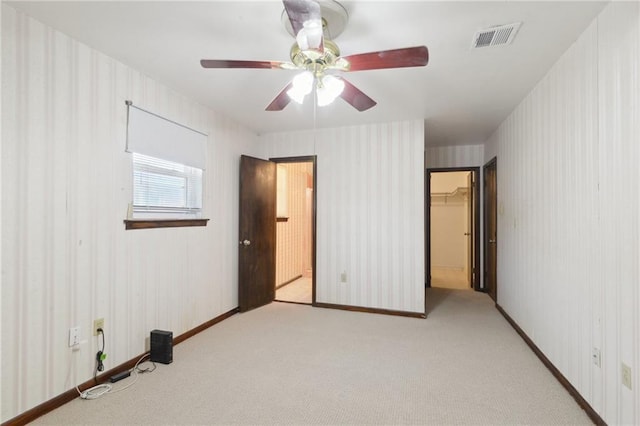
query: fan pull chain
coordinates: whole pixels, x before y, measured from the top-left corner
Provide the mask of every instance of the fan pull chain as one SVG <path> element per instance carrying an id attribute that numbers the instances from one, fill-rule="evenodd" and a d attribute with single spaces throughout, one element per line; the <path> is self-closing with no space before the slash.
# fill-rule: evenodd
<path id="1" fill-rule="evenodd" d="M 317 107 L 318 109 L 317 100 L 317 90 L 313 90 L 314 101 L 313 104 L 313 149 L 314 155 L 317 155 L 316 141 L 317 137 Z"/>

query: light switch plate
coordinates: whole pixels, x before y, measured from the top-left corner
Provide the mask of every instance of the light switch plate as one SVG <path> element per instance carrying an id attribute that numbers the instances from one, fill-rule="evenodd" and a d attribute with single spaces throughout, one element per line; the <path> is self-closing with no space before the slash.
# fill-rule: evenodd
<path id="1" fill-rule="evenodd" d="M 69 341 L 68 346 L 70 347 L 74 347 L 80 344 L 80 328 L 78 327 L 71 327 L 69 330 Z"/>

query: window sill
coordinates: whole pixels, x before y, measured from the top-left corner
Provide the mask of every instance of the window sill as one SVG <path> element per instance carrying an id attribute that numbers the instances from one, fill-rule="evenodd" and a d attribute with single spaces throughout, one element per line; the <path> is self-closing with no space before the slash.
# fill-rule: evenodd
<path id="1" fill-rule="evenodd" d="M 126 230 L 158 228 L 181 227 L 206 226 L 209 219 L 132 219 L 125 219 L 124 222 Z"/>

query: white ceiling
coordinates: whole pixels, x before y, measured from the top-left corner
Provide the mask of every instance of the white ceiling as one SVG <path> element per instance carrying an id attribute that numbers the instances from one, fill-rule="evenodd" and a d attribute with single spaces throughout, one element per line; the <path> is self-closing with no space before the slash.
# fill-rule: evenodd
<path id="1" fill-rule="evenodd" d="M 428 145 L 437 146 L 483 143 L 603 8 L 604 2 L 439 1 L 343 1 L 350 17 L 346 30 L 335 40 L 344 55 L 380 50 L 425 45 L 429 48 L 430 58 L 427 67 L 355 72 L 345 76 L 379 104 L 366 112 L 358 112 L 340 99 L 330 106 L 317 109 L 316 127 L 328 127 L 408 119 L 424 119 Z M 202 69 L 199 59 L 289 60 L 289 49 L 294 41 L 281 24 L 282 2 L 274 0 L 259 1 L 144 2 L 138 1 L 84 2 L 9 2 L 10 5 L 156 79 L 205 105 L 230 117 L 259 134 L 314 127 L 314 108 L 308 100 L 302 107 L 292 102 L 283 112 L 267 112 L 263 110 L 296 72 L 279 70 Z M 479 29 L 514 22 L 524 22 L 512 45 L 471 50 L 472 35 Z"/>

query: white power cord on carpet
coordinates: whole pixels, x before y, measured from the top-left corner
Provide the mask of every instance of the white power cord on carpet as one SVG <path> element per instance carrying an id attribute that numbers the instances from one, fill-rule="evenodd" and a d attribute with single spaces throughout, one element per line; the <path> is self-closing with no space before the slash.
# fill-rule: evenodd
<path id="1" fill-rule="evenodd" d="M 121 388 L 114 390 L 112 385 L 108 384 L 100 384 L 81 392 L 76 385 L 76 389 L 79 394 L 80 398 L 87 400 L 91 400 L 99 398 L 104 395 L 110 393 L 116 393 L 124 390 L 134 385 L 137 381 L 140 373 L 153 372 L 156 367 L 154 362 L 153 364 L 153 368 L 148 368 L 141 371 L 138 366 L 142 361 L 150 355 L 146 354 L 139 359 L 129 373 L 135 374 L 135 378 L 132 382 Z"/>

